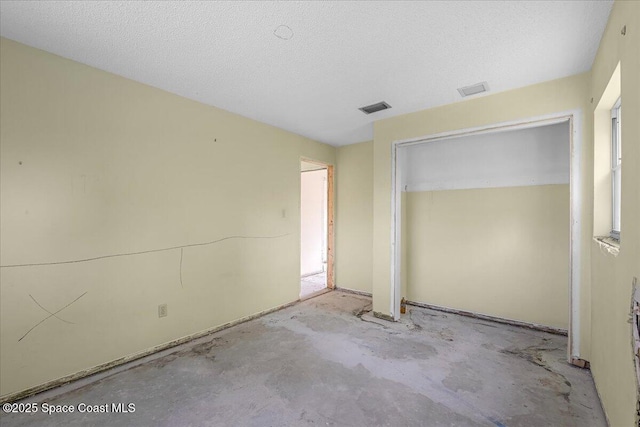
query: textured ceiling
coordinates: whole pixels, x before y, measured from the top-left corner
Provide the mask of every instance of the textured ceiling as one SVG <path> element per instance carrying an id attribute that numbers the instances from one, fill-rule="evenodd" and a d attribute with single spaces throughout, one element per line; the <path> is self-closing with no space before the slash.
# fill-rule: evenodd
<path id="1" fill-rule="evenodd" d="M 375 120 L 461 100 L 456 88 L 487 80 L 492 93 L 587 71 L 591 66 L 612 5 L 612 1 L 382 2 L 176 2 L 158 1 L 136 2 L 107 2 L 1 1 L 0 6 L 0 29 L 2 36 L 208 104 L 213 105 L 335 146 L 372 139 L 372 124 Z M 394 108 L 367 116 L 357 108 L 384 100 Z"/>

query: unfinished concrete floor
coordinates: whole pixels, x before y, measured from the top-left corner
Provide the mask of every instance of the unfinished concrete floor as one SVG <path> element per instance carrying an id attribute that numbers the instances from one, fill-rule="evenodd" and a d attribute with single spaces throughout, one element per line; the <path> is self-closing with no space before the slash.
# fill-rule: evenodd
<path id="1" fill-rule="evenodd" d="M 290 426 L 309 425 L 360 426 L 604 426 L 605 422 L 589 372 L 565 363 L 566 337 L 418 308 L 411 308 L 401 323 L 391 323 L 373 318 L 367 311 L 372 307 L 370 298 L 334 291 L 182 346 L 174 353 L 107 377 L 77 390 L 45 399 L 50 404 L 77 404 L 135 403 L 135 413 L 1 415 L 2 426 L 45 425 L 78 426 Z"/>
<path id="2" fill-rule="evenodd" d="M 316 274 L 302 277 L 301 280 L 301 288 L 300 297 L 303 298 L 307 297 L 323 290 L 327 289 L 326 279 L 327 281 L 326 272 Z"/>

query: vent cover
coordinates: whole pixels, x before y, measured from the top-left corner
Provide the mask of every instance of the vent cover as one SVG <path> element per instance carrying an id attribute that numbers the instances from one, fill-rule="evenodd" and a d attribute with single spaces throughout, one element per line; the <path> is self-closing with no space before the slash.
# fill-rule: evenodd
<path id="1" fill-rule="evenodd" d="M 457 89 L 461 96 L 465 97 L 489 91 L 489 87 L 487 82 L 483 82 L 476 84 Z"/>
<path id="2" fill-rule="evenodd" d="M 369 114 L 384 110 L 391 108 L 391 106 L 385 102 L 383 101 L 378 103 L 359 108 L 359 110 L 360 110 L 366 114 Z"/>

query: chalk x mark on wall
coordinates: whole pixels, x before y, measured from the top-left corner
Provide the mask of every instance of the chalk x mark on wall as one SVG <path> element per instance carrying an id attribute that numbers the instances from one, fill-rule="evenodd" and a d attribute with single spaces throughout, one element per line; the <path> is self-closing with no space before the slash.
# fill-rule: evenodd
<path id="1" fill-rule="evenodd" d="M 163 252 L 192 247 L 208 246 L 232 239 L 273 239 L 285 237 L 292 233 L 283 234 L 274 236 L 244 236 L 234 235 L 211 241 L 170 247 L 150 250 L 126 253 L 114 254 L 82 259 L 40 263 L 27 263 L 23 264 L 1 265 L 0 268 L 8 268 L 31 267 L 59 265 L 88 262 L 105 259 L 153 253 Z"/>
<path id="2" fill-rule="evenodd" d="M 86 295 L 88 291 L 85 292 L 63 307 L 53 313 L 41 306 L 30 293 L 29 295 L 34 301 L 39 306 L 49 314 L 49 315 L 37 323 L 26 332 L 18 341 L 19 342 L 23 340 L 30 332 L 50 318 L 54 317 L 64 321 L 65 320 L 58 318 L 57 314 L 64 310 Z M 70 321 L 66 323 L 71 323 Z"/>
<path id="3" fill-rule="evenodd" d="M 64 322 L 69 324 L 73 324 L 75 322 L 70 322 L 58 316 L 54 313 L 52 313 L 41 305 L 31 294 L 29 294 L 30 298 L 41 308 L 46 312 L 56 318 Z"/>

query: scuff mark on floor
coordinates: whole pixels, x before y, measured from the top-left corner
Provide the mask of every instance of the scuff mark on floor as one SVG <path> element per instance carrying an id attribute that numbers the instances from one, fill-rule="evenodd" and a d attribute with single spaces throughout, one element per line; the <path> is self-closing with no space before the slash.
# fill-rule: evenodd
<path id="1" fill-rule="evenodd" d="M 363 322 L 371 323 L 381 327 L 384 329 L 390 329 L 385 325 L 380 321 L 376 320 L 377 318 L 372 315 L 368 314 L 372 312 L 372 304 L 368 304 L 360 309 L 353 310 L 353 314 Z"/>
<path id="2" fill-rule="evenodd" d="M 427 317 L 426 309 L 417 308 L 394 323 L 373 317 L 371 299 L 331 292 L 321 296 L 199 339 L 155 359 L 117 373 L 77 390 L 47 400 L 58 405 L 112 399 L 134 402 L 141 408 L 160 408 L 131 413 L 122 425 L 339 425 L 343 426 L 382 425 L 477 426 L 606 425 L 589 371 L 575 368 L 564 361 L 566 338 L 500 325 L 495 329 L 480 328 L 467 318 L 455 315 Z M 113 426 L 114 418 L 73 414 L 54 419 L 35 413 L 28 425 Z M 5 414 L 1 425 L 24 426 L 23 420 L 13 414 Z"/>
<path id="3" fill-rule="evenodd" d="M 420 331 L 423 329 L 421 325 L 416 322 L 413 318 L 413 309 L 410 309 L 409 312 L 409 317 L 411 324 L 410 330 Z"/>
<path id="4" fill-rule="evenodd" d="M 544 369 L 553 375 L 557 379 L 556 383 L 547 378 L 543 378 L 538 381 L 544 386 L 553 388 L 558 396 L 561 396 L 568 403 L 570 403 L 570 397 L 572 386 L 571 382 L 562 374 L 552 369 L 546 362 L 543 357 L 543 352 L 548 352 L 562 350 L 561 348 L 545 346 L 547 339 L 543 339 L 544 342 L 531 346 L 523 348 L 513 347 L 500 350 L 501 353 L 516 356 L 524 359 Z M 568 390 L 561 386 L 568 386 Z"/>

